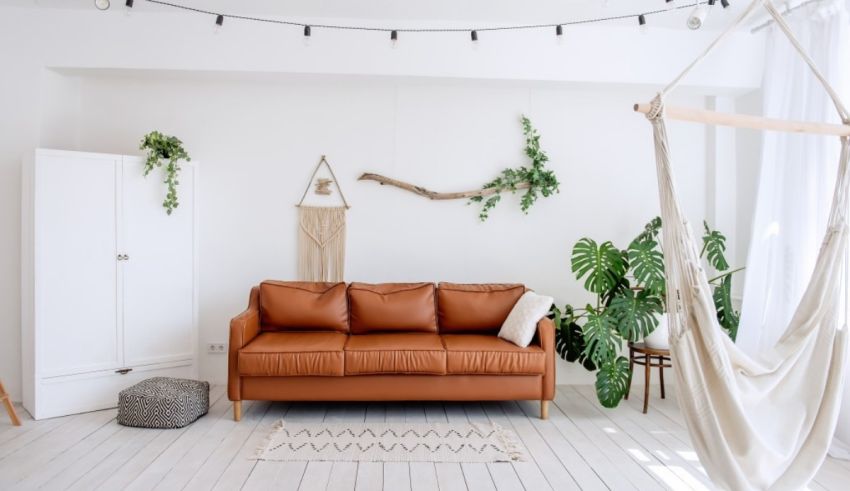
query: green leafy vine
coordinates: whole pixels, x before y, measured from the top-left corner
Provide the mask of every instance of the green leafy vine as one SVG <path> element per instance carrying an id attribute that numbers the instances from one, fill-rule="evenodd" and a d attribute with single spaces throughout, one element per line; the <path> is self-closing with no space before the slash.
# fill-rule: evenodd
<path id="1" fill-rule="evenodd" d="M 167 191 L 163 206 L 169 216 L 179 205 L 177 193 L 178 179 L 181 168 L 179 162 L 180 160 L 191 161 L 190 157 L 182 145 L 182 141 L 176 137 L 164 135 L 158 131 L 153 131 L 143 137 L 139 149 L 148 151 L 144 167 L 144 176 L 148 175 L 155 167 L 162 167 L 164 163 L 165 177 L 164 182 L 167 186 Z"/>
<path id="2" fill-rule="evenodd" d="M 504 169 L 499 176 L 483 186 L 482 190 L 492 190 L 496 192 L 488 196 L 474 196 L 470 198 L 470 203 L 483 203 L 479 215 L 480 221 L 486 221 L 489 217 L 489 212 L 501 201 L 501 193 L 509 191 L 515 194 L 520 187 L 527 189 L 521 200 L 521 210 L 526 214 L 539 197 L 548 197 L 555 193 L 559 192 L 559 182 L 554 172 L 544 166 L 549 159 L 547 155 L 540 147 L 540 136 L 527 117 L 522 116 L 523 132 L 526 138 L 525 154 L 531 159 L 531 167 L 522 166 Z"/>

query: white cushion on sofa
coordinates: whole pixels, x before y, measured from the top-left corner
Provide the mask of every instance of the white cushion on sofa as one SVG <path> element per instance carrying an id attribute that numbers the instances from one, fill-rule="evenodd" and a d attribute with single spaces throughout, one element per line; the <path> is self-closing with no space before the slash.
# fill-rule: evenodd
<path id="1" fill-rule="evenodd" d="M 531 343 L 537 328 L 537 324 L 549 311 L 554 301 L 553 297 L 539 295 L 529 290 L 521 296 L 504 322 L 497 336 L 525 348 Z"/>

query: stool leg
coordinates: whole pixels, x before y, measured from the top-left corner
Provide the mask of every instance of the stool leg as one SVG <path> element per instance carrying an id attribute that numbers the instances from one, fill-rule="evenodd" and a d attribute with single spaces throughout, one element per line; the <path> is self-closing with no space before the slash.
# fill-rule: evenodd
<path id="1" fill-rule="evenodd" d="M 665 395 L 664 374 L 664 357 L 659 355 L 659 374 L 660 378 L 661 396 L 662 399 L 665 399 Z"/>
<path id="2" fill-rule="evenodd" d="M 9 395 L 5 392 L 5 388 L 0 381 L 0 398 L 5 406 L 12 423 L 15 426 L 21 426 L 21 422 L 12 403 Z"/>
<path id="3" fill-rule="evenodd" d="M 651 357 L 647 354 L 644 360 L 645 360 L 645 391 L 643 411 L 645 415 L 648 411 L 648 406 L 650 394 L 651 363 Z"/>
<path id="4" fill-rule="evenodd" d="M 630 392 L 631 384 L 633 376 L 634 364 L 634 351 L 630 347 L 629 354 L 629 382 L 627 386 L 624 398 L 626 400 L 628 400 Z"/>
<path id="5" fill-rule="evenodd" d="M 241 420 L 242 412 L 242 401 L 234 401 L 233 404 L 233 415 L 234 421 L 238 421 L 237 422 Z"/>

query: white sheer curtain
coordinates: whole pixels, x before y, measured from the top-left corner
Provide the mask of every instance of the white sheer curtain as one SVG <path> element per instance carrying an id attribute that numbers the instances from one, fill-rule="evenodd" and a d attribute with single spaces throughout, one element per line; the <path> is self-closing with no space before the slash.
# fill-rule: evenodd
<path id="1" fill-rule="evenodd" d="M 757 199 L 747 266 L 741 320 L 737 344 L 751 355 L 765 352 L 779 339 L 799 302 L 811 274 L 826 224 L 840 147 L 836 138 L 771 132 L 764 135 Z M 774 30 L 768 34 L 763 91 L 765 115 L 783 119 L 838 122 L 836 113 L 824 91 L 782 34 Z M 796 35 L 833 86 L 841 89 L 845 103 L 850 103 L 850 30 L 845 0 L 825 0 L 797 10 L 786 18 Z M 846 391 L 837 436 L 842 441 L 850 444 L 850 386 Z M 842 452 L 838 441 L 831 452 L 836 456 Z"/>

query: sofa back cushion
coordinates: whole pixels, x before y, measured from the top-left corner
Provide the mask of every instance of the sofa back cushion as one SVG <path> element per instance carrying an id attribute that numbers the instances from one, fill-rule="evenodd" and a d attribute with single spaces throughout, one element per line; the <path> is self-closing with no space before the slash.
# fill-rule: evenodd
<path id="1" fill-rule="evenodd" d="M 271 331 L 334 331 L 346 333 L 349 331 L 349 317 L 345 283 L 293 282 L 264 281 L 260 286 L 260 316 L 263 329 Z"/>
<path id="2" fill-rule="evenodd" d="M 350 308 L 350 325 L 352 334 L 364 334 L 372 332 L 437 332 L 435 297 L 435 287 L 433 283 L 392 283 L 380 284 L 352 283 L 348 289 Z"/>
<path id="3" fill-rule="evenodd" d="M 457 284 L 444 282 L 439 284 L 438 293 L 438 304 L 439 326 L 441 333 L 497 333 L 513 307 L 526 290 L 522 284 Z"/>

